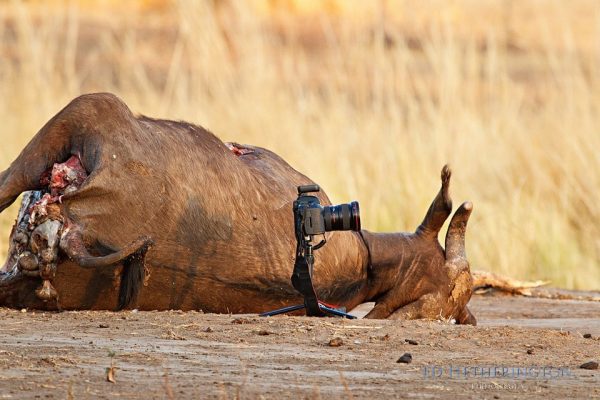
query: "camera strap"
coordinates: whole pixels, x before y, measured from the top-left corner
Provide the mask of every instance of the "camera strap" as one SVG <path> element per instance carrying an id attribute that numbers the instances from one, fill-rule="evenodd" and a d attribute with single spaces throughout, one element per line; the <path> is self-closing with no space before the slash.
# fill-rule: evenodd
<path id="1" fill-rule="evenodd" d="M 297 245 L 294 269 L 291 277 L 292 285 L 304 298 L 304 304 L 285 307 L 277 310 L 262 313 L 261 316 L 271 316 L 294 311 L 304 308 L 307 316 L 314 316 L 318 317 L 331 316 L 339 316 L 351 319 L 357 318 L 340 310 L 335 306 L 325 303 L 319 301 L 312 281 L 312 273 L 314 262 L 313 250 L 319 248 L 325 241 L 313 246 L 308 241 L 300 236 Z"/>
<path id="2" fill-rule="evenodd" d="M 309 249 L 302 249 L 300 245 L 298 245 L 293 273 L 291 279 L 293 287 L 304 297 L 304 303 L 307 316 L 325 316 L 325 313 L 320 309 L 318 298 L 312 282 L 311 272 L 314 261 L 314 257 Z M 308 247 L 311 245 L 305 245 Z"/>

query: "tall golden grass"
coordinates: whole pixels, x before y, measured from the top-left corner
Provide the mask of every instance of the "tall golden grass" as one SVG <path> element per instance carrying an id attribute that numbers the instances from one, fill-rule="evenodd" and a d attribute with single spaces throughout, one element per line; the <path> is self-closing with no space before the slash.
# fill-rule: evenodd
<path id="1" fill-rule="evenodd" d="M 111 91 L 123 98 L 134 111 L 152 116 L 187 120 L 207 127 L 223 139 L 269 147 L 323 186 L 334 202 L 359 199 L 365 228 L 380 231 L 414 230 L 438 189 L 440 168 L 449 161 L 454 171 L 452 190 L 455 202 L 470 199 L 475 206 L 466 241 L 472 268 L 489 270 L 521 278 L 549 279 L 558 287 L 600 289 L 600 48 L 593 46 L 600 38 L 599 10 L 592 1 L 487 1 L 420 2 L 416 0 L 369 2 L 326 2 L 330 6 L 299 11 L 292 2 L 180 1 L 161 5 L 157 2 L 106 3 L 89 10 L 90 2 L 0 2 L 0 169 L 5 169 L 35 132 L 72 98 L 84 92 Z M 5 252 L 16 206 L 0 215 L 0 251 Z"/>

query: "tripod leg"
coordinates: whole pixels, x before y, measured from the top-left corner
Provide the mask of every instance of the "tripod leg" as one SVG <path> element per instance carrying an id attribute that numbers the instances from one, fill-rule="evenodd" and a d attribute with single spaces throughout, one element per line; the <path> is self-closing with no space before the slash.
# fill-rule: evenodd
<path id="1" fill-rule="evenodd" d="M 266 312 L 259 314 L 259 316 L 264 317 L 266 317 L 278 315 L 298 310 L 305 308 L 305 304 L 300 304 L 298 305 L 290 306 L 267 312 Z"/>
<path id="2" fill-rule="evenodd" d="M 357 317 L 342 311 L 337 310 L 324 305 L 320 303 L 319 302 L 319 307 L 321 310 L 327 314 L 329 314 L 337 316 L 344 317 L 348 319 L 357 319 Z"/>

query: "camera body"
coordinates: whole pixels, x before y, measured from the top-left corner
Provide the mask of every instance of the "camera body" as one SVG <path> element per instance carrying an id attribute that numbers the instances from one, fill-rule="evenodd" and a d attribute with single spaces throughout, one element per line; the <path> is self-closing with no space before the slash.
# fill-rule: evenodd
<path id="1" fill-rule="evenodd" d="M 312 185 L 298 186 L 298 197 L 294 202 L 293 206 L 296 234 L 297 238 L 304 238 L 322 234 L 326 232 L 346 230 L 360 231 L 361 227 L 359 207 L 358 202 L 354 201 L 350 203 L 330 206 L 322 206 L 317 196 L 308 193 L 320 192 L 319 185 Z"/>

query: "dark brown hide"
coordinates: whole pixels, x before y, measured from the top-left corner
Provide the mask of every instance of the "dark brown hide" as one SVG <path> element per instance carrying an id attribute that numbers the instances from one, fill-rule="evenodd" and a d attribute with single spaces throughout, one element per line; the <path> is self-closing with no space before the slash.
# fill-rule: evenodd
<path id="1" fill-rule="evenodd" d="M 7 170 L 0 174 L 0 212 L 25 191 L 43 188 L 39 179 L 52 165 L 78 156 L 88 175 L 79 189 L 64 195 L 60 207 L 68 228 L 62 234 L 60 258 L 53 284 L 59 294 L 58 302 L 42 302 L 28 292 L 40 281 L 16 275 L 9 256 L 0 284 L 0 304 L 16 307 L 79 309 L 116 309 L 119 304 L 144 310 L 201 309 L 207 312 L 258 312 L 301 302 L 290 281 L 295 249 L 292 208 L 298 185 L 314 183 L 272 152 L 258 147 L 246 146 L 251 151 L 235 154 L 213 134 L 200 127 L 185 123 L 134 116 L 123 102 L 112 94 L 90 94 L 75 99 L 44 126 Z M 466 306 L 471 294 L 464 284 L 471 279 L 461 243 L 454 245 L 458 255 L 450 260 L 437 241 L 437 233 L 450 212 L 447 190 L 450 172 L 445 170 L 444 185 L 423 224 L 414 235 L 343 232 L 327 233 L 327 245 L 316 252 L 315 285 L 323 300 L 351 308 L 365 301 L 379 301 L 370 317 L 455 318 L 460 322 L 471 322 Z M 136 286 L 127 299 L 117 299 L 124 273 L 136 259 L 126 258 L 139 253 L 146 250 L 145 261 L 139 256 L 130 285 Z M 453 217 L 466 223 L 468 204 Z M 319 196 L 322 204 L 331 204 L 323 192 Z M 94 257 L 103 257 L 103 262 L 94 261 Z"/>

